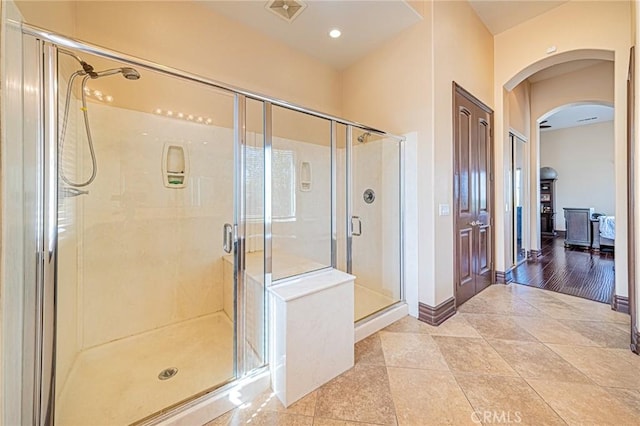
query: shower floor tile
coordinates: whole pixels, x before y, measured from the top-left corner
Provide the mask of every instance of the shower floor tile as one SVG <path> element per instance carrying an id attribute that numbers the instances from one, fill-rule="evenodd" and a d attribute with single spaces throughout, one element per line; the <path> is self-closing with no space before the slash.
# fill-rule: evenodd
<path id="1" fill-rule="evenodd" d="M 129 424 L 231 379 L 233 375 L 233 324 L 224 313 L 219 312 L 109 343 L 83 351 L 78 356 L 56 403 L 56 425 L 106 425 Z M 168 380 L 159 380 L 158 376 L 161 371 L 173 367 L 178 368 L 178 373 Z"/>
<path id="2" fill-rule="evenodd" d="M 360 285 L 356 283 L 354 287 L 355 288 L 354 303 L 354 318 L 356 322 L 366 317 L 397 302 L 397 300 Z"/>

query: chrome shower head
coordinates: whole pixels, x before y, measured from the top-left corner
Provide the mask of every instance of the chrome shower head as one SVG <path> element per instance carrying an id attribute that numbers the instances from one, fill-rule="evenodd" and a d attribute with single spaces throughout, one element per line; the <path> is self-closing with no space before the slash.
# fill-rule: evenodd
<path id="1" fill-rule="evenodd" d="M 127 67 L 121 68 L 123 76 L 127 79 L 132 80 L 137 80 L 141 77 L 140 76 L 139 72 L 133 68 Z"/>
<path id="2" fill-rule="evenodd" d="M 370 135 L 371 137 L 371 133 L 370 132 L 366 132 L 357 137 L 358 142 L 363 143 L 365 143 L 367 140 Z"/>
<path id="3" fill-rule="evenodd" d="M 132 80 L 136 80 L 140 78 L 138 71 L 133 68 L 127 67 L 117 68 L 96 72 L 88 75 L 93 79 L 96 79 L 102 77 L 108 76 L 120 73 L 127 79 Z"/>

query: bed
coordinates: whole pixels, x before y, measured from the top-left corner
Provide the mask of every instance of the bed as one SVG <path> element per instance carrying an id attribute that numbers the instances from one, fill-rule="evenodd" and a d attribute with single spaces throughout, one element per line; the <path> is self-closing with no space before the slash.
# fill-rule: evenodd
<path id="1" fill-rule="evenodd" d="M 615 217 L 603 215 L 592 219 L 592 241 L 591 248 L 594 250 L 599 250 L 604 247 L 613 249 L 615 242 Z"/>

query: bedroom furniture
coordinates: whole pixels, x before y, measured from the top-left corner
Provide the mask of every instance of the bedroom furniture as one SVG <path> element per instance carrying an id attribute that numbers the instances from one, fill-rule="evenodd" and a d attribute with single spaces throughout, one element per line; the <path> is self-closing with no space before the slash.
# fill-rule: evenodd
<path id="1" fill-rule="evenodd" d="M 540 228 L 543 236 L 556 236 L 555 227 L 555 179 L 541 179 L 540 184 L 541 221 Z"/>
<path id="2" fill-rule="evenodd" d="M 594 209 L 592 208 L 564 208 L 564 212 L 566 228 L 565 246 L 580 246 L 589 248 L 592 244 L 592 228 L 591 219 Z"/>
<path id="3" fill-rule="evenodd" d="M 592 232 L 592 241 L 591 248 L 596 251 L 598 251 L 604 246 L 613 248 L 615 244 L 615 238 L 608 238 L 605 236 L 601 235 L 600 228 L 602 220 L 610 220 L 615 221 L 614 217 L 602 217 L 602 219 L 598 218 L 591 218 Z M 609 235 L 610 237 L 613 235 Z"/>

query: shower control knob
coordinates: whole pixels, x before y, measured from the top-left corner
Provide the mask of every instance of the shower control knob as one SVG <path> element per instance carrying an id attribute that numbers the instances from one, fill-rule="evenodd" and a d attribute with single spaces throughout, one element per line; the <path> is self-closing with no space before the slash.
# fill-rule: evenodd
<path id="1" fill-rule="evenodd" d="M 370 204 L 375 200 L 375 193 L 372 189 L 368 189 L 364 191 L 363 196 L 365 203 Z"/>

